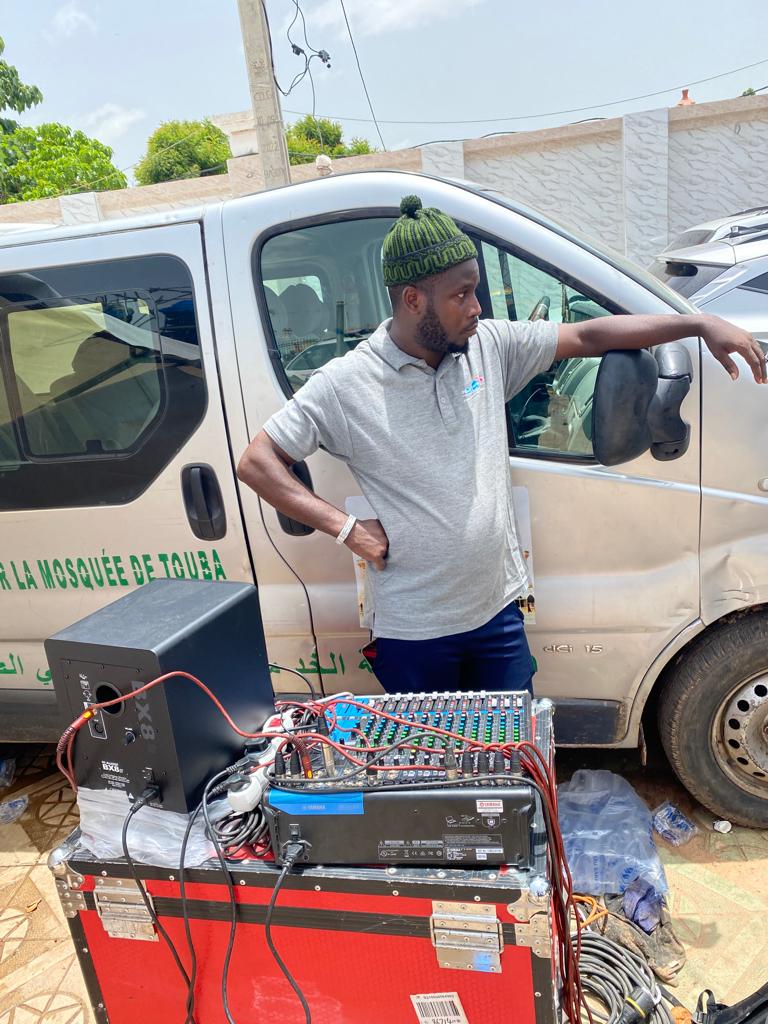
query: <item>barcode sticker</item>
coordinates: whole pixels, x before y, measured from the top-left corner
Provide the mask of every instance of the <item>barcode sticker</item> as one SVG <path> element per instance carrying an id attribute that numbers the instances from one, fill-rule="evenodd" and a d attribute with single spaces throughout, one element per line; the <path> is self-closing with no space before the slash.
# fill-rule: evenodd
<path id="1" fill-rule="evenodd" d="M 410 995 L 416 1013 L 419 1024 L 469 1024 L 457 992 L 444 992 Z"/>

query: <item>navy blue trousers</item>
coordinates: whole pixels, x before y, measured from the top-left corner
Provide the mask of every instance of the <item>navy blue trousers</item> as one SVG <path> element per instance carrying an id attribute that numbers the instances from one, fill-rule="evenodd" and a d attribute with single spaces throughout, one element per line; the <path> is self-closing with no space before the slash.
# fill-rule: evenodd
<path id="1" fill-rule="evenodd" d="M 485 625 L 470 631 L 428 640 L 405 640 L 378 638 L 376 642 L 375 674 L 385 691 L 391 693 L 402 692 L 488 690 L 532 690 L 533 661 L 525 635 L 523 614 L 513 601 Z"/>

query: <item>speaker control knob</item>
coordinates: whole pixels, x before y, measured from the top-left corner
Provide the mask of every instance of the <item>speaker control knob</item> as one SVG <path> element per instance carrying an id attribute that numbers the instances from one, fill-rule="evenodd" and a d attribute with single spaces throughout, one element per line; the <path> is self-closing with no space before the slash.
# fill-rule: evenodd
<path id="1" fill-rule="evenodd" d="M 126 729 L 122 739 L 123 744 L 127 746 L 133 743 L 137 738 L 136 733 L 130 729 Z"/>

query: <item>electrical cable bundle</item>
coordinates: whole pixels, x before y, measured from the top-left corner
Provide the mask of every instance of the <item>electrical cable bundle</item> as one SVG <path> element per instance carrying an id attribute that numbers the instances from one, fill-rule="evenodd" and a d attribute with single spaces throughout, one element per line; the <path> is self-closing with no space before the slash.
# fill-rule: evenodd
<path id="1" fill-rule="evenodd" d="M 227 859 L 236 859 L 244 853 L 259 856 L 267 852 L 269 843 L 264 841 L 268 831 L 268 824 L 259 806 L 250 811 L 244 812 L 231 812 L 220 818 L 211 818 L 210 832 L 207 833 L 209 838 L 218 841 Z"/>
<path id="2" fill-rule="evenodd" d="M 635 1024 L 641 1020 L 650 1024 L 672 1024 L 673 1018 L 668 1005 L 650 967 L 642 957 L 607 937 L 587 928 L 582 930 L 578 941 L 580 945 L 579 966 L 583 991 L 593 997 L 591 1011 L 593 1019 L 606 1024 Z M 595 1000 L 600 1004 L 599 1008 L 594 1005 Z M 575 946 L 577 940 L 574 935 L 573 940 Z"/>

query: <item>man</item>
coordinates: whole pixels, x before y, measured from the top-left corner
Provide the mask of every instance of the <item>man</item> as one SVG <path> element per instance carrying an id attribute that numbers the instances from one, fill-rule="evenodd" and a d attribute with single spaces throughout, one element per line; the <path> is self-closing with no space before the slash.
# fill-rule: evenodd
<path id="1" fill-rule="evenodd" d="M 477 253 L 471 240 L 442 211 L 423 208 L 418 197 L 408 196 L 383 245 L 383 272 L 394 314 L 351 353 L 322 367 L 266 425 L 242 456 L 237 475 L 278 510 L 342 542 L 373 568 L 374 635 L 377 639 L 376 674 L 386 691 L 531 688 L 532 662 L 516 600 L 524 592 L 527 574 L 515 532 L 504 403 L 558 359 L 599 355 L 611 349 L 640 349 L 698 334 L 735 380 L 739 372 L 730 354 L 745 358 L 757 382 L 766 383 L 766 361 L 760 346 L 744 331 L 710 315 L 611 316 L 578 323 L 479 321 Z M 307 457 L 320 446 L 347 463 L 378 518 L 358 521 L 302 487 L 287 467 Z"/>

